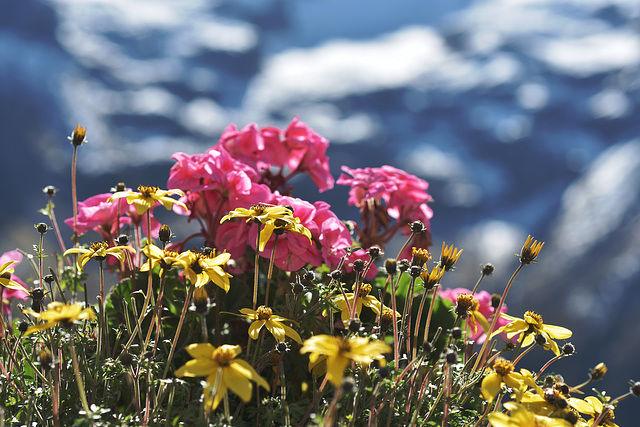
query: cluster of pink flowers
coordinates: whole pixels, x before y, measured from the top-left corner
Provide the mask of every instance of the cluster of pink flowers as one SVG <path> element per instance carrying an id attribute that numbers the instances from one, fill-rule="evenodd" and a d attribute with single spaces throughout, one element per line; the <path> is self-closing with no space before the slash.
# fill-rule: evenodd
<path id="1" fill-rule="evenodd" d="M 5 288 L 0 286 L 2 295 L 0 300 L 1 312 L 9 317 L 11 313 L 11 305 L 10 303 L 11 299 L 16 298 L 24 301 L 27 298 L 28 294 L 23 291 L 15 289 Z M 13 268 L 19 264 L 23 260 L 23 255 L 17 250 L 4 253 L 0 257 L 0 266 L 1 266 L 10 261 L 17 261 Z M 10 274 L 10 279 L 20 284 L 26 288 L 26 286 L 23 281 L 14 274 Z"/>
<path id="2" fill-rule="evenodd" d="M 254 248 L 258 228 L 253 223 L 239 220 L 220 222 L 229 211 L 259 204 L 286 205 L 293 207 L 294 214 L 311 233 L 312 242 L 305 236 L 295 233 L 285 233 L 278 237 L 275 255 L 275 265 L 282 270 L 295 271 L 308 265 L 319 266 L 324 263 L 331 267 L 337 266 L 354 243 L 349 228 L 330 210 L 330 205 L 322 201 L 312 203 L 293 197 L 290 179 L 297 174 L 308 174 L 321 192 L 333 188 L 335 181 L 330 172 L 329 160 L 326 154 L 329 142 L 296 117 L 285 129 L 249 125 L 240 130 L 233 124 L 226 128 L 217 144 L 203 153 L 191 155 L 176 152 L 172 157 L 176 162 L 170 170 L 167 188 L 184 190 L 185 196 L 180 199 L 190 210 L 174 205 L 174 211 L 199 222 L 200 231 L 171 246 L 173 250 L 183 250 L 190 238 L 201 237 L 205 245 L 228 251 L 236 261 L 241 261 L 249 246 Z M 393 228 L 385 226 L 385 235 L 359 233 L 360 243 L 365 250 L 374 245 L 384 245 L 397 230 L 406 228 L 407 223 L 418 220 L 427 225 L 432 214 L 426 203 L 431 197 L 426 193 L 427 183 L 388 165 L 378 169 L 343 169 L 355 178 L 341 177 L 339 183 L 352 186 L 349 202 L 363 209 L 371 198 L 384 201 L 385 215 L 396 220 L 397 225 Z M 123 199 L 113 203 L 107 201 L 111 193 L 97 195 L 79 203 L 77 223 L 79 234 L 92 230 L 98 232 L 104 240 L 112 243 L 121 229 L 133 226 L 136 231 L 147 222 Z M 350 254 L 345 263 L 345 268 L 356 259 L 369 259 L 368 254 L 363 248 Z M 275 238 L 270 238 L 260 256 L 270 258 Z M 157 234 L 160 224 L 152 218 L 152 236 Z M 73 228 L 75 219 L 69 218 L 64 222 Z M 430 242 L 414 242 L 414 245 L 426 247 Z M 369 223 L 365 223 L 364 231 L 370 230 Z M 368 274 L 373 275 L 377 270 L 373 267 Z"/>
<path id="3" fill-rule="evenodd" d="M 490 322 L 495 310 L 492 305 L 492 296 L 486 291 L 475 292 L 473 296 L 478 300 L 479 304 L 477 311 L 486 319 Z M 441 298 L 449 300 L 455 305 L 458 297 L 461 294 L 471 294 L 470 290 L 463 288 L 454 288 L 452 289 L 441 289 L 438 294 Z M 484 343 L 486 336 L 485 332 L 480 325 L 477 325 L 477 333 L 474 328 L 469 322 L 471 318 L 467 318 L 467 332 L 469 333 L 468 338 L 479 344 Z M 496 329 L 509 323 L 510 320 L 500 317 L 497 321 Z M 500 312 L 507 313 L 507 305 L 503 305 Z M 506 341 L 508 340 L 505 333 L 500 336 Z"/>
<path id="4" fill-rule="evenodd" d="M 359 238 L 365 248 L 373 244 L 385 244 L 394 236 L 399 229 L 405 234 L 410 233 L 406 225 L 415 221 L 421 221 L 429 231 L 433 212 L 428 204 L 433 198 L 427 193 L 428 183 L 422 179 L 391 166 L 384 166 L 376 168 L 353 169 L 343 166 L 343 173 L 336 182 L 341 185 L 350 186 L 348 203 L 359 208 L 361 212 L 362 227 L 357 227 Z M 431 245 L 430 232 L 420 235 L 420 241 L 414 241 L 413 245 L 426 248 Z"/>

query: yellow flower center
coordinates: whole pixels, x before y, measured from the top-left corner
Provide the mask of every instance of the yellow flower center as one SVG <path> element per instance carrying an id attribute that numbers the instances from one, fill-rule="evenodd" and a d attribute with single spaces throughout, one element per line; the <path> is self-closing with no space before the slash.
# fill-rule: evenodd
<path id="1" fill-rule="evenodd" d="M 421 265 L 425 263 L 431 259 L 431 254 L 427 249 L 412 247 L 412 264 L 415 265 Z"/>
<path id="2" fill-rule="evenodd" d="M 465 312 L 474 307 L 474 305 L 478 305 L 478 301 L 471 295 L 465 293 L 461 293 L 457 298 L 456 303 L 460 310 Z"/>
<path id="3" fill-rule="evenodd" d="M 233 346 L 223 346 L 216 349 L 213 354 L 212 357 L 219 366 L 228 366 L 235 358 L 235 352 Z"/>
<path id="4" fill-rule="evenodd" d="M 509 361 L 505 359 L 499 358 L 497 359 L 496 359 L 493 365 L 493 368 L 497 374 L 503 377 L 510 374 L 514 369 L 514 365 Z"/>
<path id="5" fill-rule="evenodd" d="M 362 283 L 359 290 L 358 295 L 361 298 L 368 296 L 372 290 L 372 285 L 367 283 Z M 355 293 L 356 287 L 357 289 L 357 284 L 354 284 L 352 288 L 352 289 Z"/>
<path id="6" fill-rule="evenodd" d="M 540 315 L 533 311 L 530 310 L 524 313 L 524 319 L 527 323 L 536 327 L 541 327 L 543 323 L 543 319 Z"/>
<path id="7" fill-rule="evenodd" d="M 108 243 L 106 242 L 96 242 L 91 244 L 90 249 L 92 252 L 97 253 L 98 251 L 107 249 L 108 245 Z"/>
<path id="8" fill-rule="evenodd" d="M 149 186 L 145 186 L 139 185 L 138 190 L 144 198 L 149 198 L 156 194 L 156 192 L 160 189 L 157 187 Z"/>
<path id="9" fill-rule="evenodd" d="M 257 308 L 256 313 L 259 320 L 268 320 L 271 316 L 273 313 L 271 308 L 265 306 L 261 306 Z"/>
<path id="10" fill-rule="evenodd" d="M 262 215 L 265 213 L 267 206 L 262 204 L 257 204 L 259 205 L 252 205 L 250 209 L 251 210 L 253 215 L 256 216 Z"/>

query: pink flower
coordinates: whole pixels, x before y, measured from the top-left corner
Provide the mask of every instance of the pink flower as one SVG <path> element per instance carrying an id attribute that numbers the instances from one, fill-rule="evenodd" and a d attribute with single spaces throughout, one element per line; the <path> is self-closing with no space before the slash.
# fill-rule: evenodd
<path id="1" fill-rule="evenodd" d="M 491 295 L 486 291 L 475 292 L 474 297 L 478 300 L 479 304 L 477 311 L 485 317 L 488 321 L 490 323 L 495 310 L 492 306 L 491 301 Z M 467 294 L 471 294 L 470 290 L 463 288 L 456 288 L 452 289 L 441 289 L 438 294 L 442 298 L 450 300 L 455 306 L 458 296 L 463 293 Z M 467 329 L 469 333 L 469 339 L 474 341 L 478 344 L 482 344 L 486 338 L 485 331 L 478 325 L 477 333 L 474 333 L 474 328 L 467 323 Z M 496 329 L 511 322 L 507 319 L 500 317 L 497 321 Z M 508 308 L 504 304 L 500 312 L 506 313 Z M 506 334 L 500 334 L 505 341 L 507 340 Z"/>
<path id="2" fill-rule="evenodd" d="M 337 267 L 342 257 L 346 254 L 346 250 L 351 247 L 353 243 L 351 235 L 347 227 L 330 209 L 330 205 L 322 200 L 314 203 L 316 209 L 314 221 L 319 230 L 319 235 L 318 240 L 321 245 L 321 250 L 323 261 L 330 267 Z"/>
<path id="3" fill-rule="evenodd" d="M 2 299 L 1 303 L 2 307 L 2 313 L 9 316 L 11 312 L 10 298 L 16 298 L 22 300 L 26 299 L 28 295 L 26 292 L 16 289 L 2 288 Z M 15 250 L 4 253 L 0 257 L 0 266 L 10 261 L 17 261 L 17 263 L 12 265 L 11 268 L 15 268 L 22 260 L 23 256 L 19 251 Z M 11 274 L 10 279 L 20 284 L 26 288 L 25 283 L 19 278 L 15 274 Z"/>
<path id="4" fill-rule="evenodd" d="M 329 162 L 326 152 L 330 142 L 314 131 L 304 123 L 300 121 L 296 116 L 284 132 L 285 143 L 291 148 L 288 163 L 289 168 L 293 171 L 303 171 L 310 175 L 315 184 L 316 184 L 321 192 L 333 188 L 335 181 L 330 173 Z M 297 160 L 302 152 L 303 154 L 299 161 Z"/>
<path id="5" fill-rule="evenodd" d="M 98 232 L 104 240 L 108 240 L 114 237 L 117 232 L 118 203 L 114 202 L 107 202 L 107 199 L 113 194 L 109 193 L 98 194 L 78 203 L 78 230 L 78 234 L 83 234 L 91 230 Z M 131 223 L 131 218 L 125 215 L 129 208 L 125 200 L 119 200 L 120 208 L 120 217 L 119 219 L 120 229 Z M 72 217 L 64 221 L 72 230 L 74 226 L 74 218 Z"/>
<path id="6" fill-rule="evenodd" d="M 104 241 L 112 241 L 116 236 L 119 222 L 121 231 L 127 224 L 143 225 L 143 232 L 148 235 L 148 231 L 146 225 L 146 216 L 142 216 L 138 215 L 134 205 L 128 205 L 125 199 L 111 202 L 106 201 L 113 195 L 110 193 L 98 194 L 78 203 L 78 234 L 82 234 L 92 230 L 98 232 Z M 151 220 L 152 235 L 157 233 L 161 225 L 152 215 Z M 63 220 L 72 230 L 74 226 L 74 217 Z M 119 221 L 117 220 L 118 216 L 118 202 L 120 206 Z"/>
<path id="7" fill-rule="evenodd" d="M 335 182 L 330 173 L 328 158 L 326 154 L 329 142 L 310 128 L 296 117 L 284 131 L 274 127 L 258 128 L 256 124 L 251 124 L 240 130 L 233 124 L 226 128 L 215 148 L 225 151 L 238 160 L 252 167 L 262 174 L 261 182 L 268 183 L 273 191 L 279 188 L 285 188 L 286 181 L 296 173 L 308 173 L 321 192 L 332 188 Z M 282 176 L 285 165 L 289 169 L 290 175 Z M 280 168 L 274 175 L 270 168 Z"/>
<path id="8" fill-rule="evenodd" d="M 427 192 L 428 186 L 427 182 L 403 171 L 390 166 L 384 166 L 377 168 L 353 169 L 343 166 L 344 173 L 339 177 L 337 184 L 350 186 L 348 203 L 358 207 L 361 211 L 363 225 L 361 229 L 357 229 L 360 241 L 364 247 L 374 244 L 384 245 L 389 242 L 398 229 L 402 230 L 404 234 L 410 234 L 407 224 L 416 221 L 421 221 L 430 230 L 430 220 L 433 215 L 431 208 L 426 204 L 433 200 Z M 424 236 L 419 237 L 420 242 L 414 242 L 414 246 L 428 247 L 430 240 L 429 230 Z M 390 224 L 395 218 L 395 225 Z"/>

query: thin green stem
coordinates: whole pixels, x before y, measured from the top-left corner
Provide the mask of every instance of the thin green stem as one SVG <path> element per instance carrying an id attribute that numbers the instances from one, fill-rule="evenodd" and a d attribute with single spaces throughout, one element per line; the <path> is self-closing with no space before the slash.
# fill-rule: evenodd
<path id="1" fill-rule="evenodd" d="M 177 324 L 176 335 L 173 340 L 169 354 L 163 374 L 163 378 L 166 378 L 168 373 L 175 350 L 176 349 L 180 334 L 186 315 L 192 297 L 194 292 L 195 288 L 192 284 L 189 284 L 189 288 L 178 325 Z"/>

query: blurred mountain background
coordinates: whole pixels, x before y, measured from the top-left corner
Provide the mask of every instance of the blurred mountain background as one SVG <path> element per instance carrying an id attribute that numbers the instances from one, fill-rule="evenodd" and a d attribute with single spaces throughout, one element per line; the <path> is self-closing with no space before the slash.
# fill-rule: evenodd
<path id="1" fill-rule="evenodd" d="M 37 212 L 47 202 L 41 188 L 52 184 L 61 190 L 54 200 L 59 221 L 71 215 L 70 169 L 72 148 L 66 139 L 77 123 L 88 128 L 88 144 L 79 149 L 79 199 L 107 191 L 118 182 L 164 186 L 174 152 L 200 153 L 214 144 L 228 123 L 285 126 L 296 115 L 332 142 L 328 152 L 336 178 L 342 165 L 361 167 L 391 164 L 428 180 L 435 200 L 432 227 L 437 255 L 442 239 L 464 249 L 456 274 L 446 276 L 444 287 L 472 287 L 486 261 L 496 265 L 496 274 L 484 282 L 486 290 L 500 293 L 518 262 L 514 256 L 529 233 L 546 243 L 537 265 L 530 266 L 518 277 L 508 300 L 510 314 L 520 316 L 528 308 L 539 312 L 548 323 L 571 328 L 578 355 L 553 364 L 570 385 L 582 382 L 596 363 L 604 361 L 611 369 L 600 387 L 614 396 L 627 392 L 629 379 L 640 380 L 640 332 L 635 321 L 640 293 L 640 4 L 635 0 L 400 0 L 191 0 L 5 0 L 0 3 L 0 122 L 3 156 L 0 178 L 6 198 L 0 211 L 1 251 L 29 247 L 37 241 L 32 225 L 46 219 Z M 341 219 L 357 219 L 359 212 L 346 206 L 346 187 L 319 194 L 309 181 L 301 180 L 302 198 L 329 201 Z M 639 413 L 632 402 L 624 402 L 617 413 L 616 423 L 632 426 Z M 532 353 L 526 362 L 530 368 L 541 365 L 550 355 Z"/>

